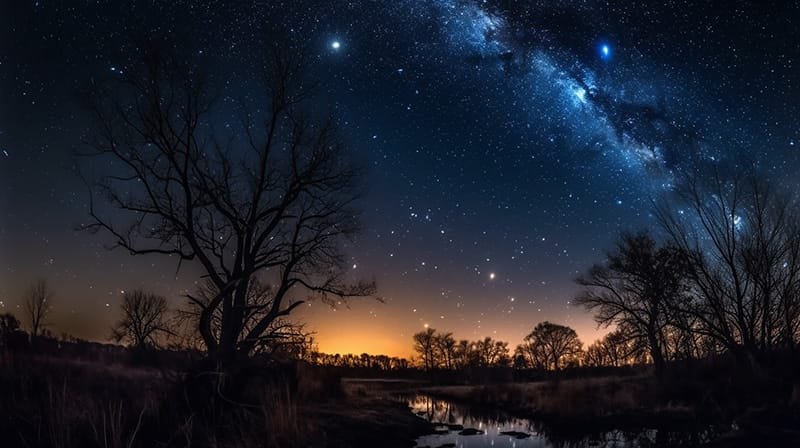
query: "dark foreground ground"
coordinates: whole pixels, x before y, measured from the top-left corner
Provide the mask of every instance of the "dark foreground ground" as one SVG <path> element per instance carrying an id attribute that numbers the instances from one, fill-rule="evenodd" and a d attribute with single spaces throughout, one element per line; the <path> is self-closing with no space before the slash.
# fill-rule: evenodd
<path id="1" fill-rule="evenodd" d="M 258 380 L 264 384 L 238 389 L 247 391 L 235 397 L 227 392 L 234 389 L 230 384 L 223 384 L 219 393 L 209 392 L 207 396 L 196 396 L 204 388 L 192 387 L 183 374 L 175 370 L 39 356 L 0 362 L 0 447 L 241 447 L 327 447 L 336 448 L 378 446 L 389 448 L 414 446 L 414 439 L 433 430 L 433 425 L 412 414 L 405 403 L 397 398 L 393 391 L 409 387 L 403 383 L 357 384 L 331 377 L 324 370 L 310 369 L 291 370 L 290 374 L 268 374 Z"/>
<path id="2" fill-rule="evenodd" d="M 660 384 L 651 376 L 642 375 L 631 377 L 605 377 L 479 386 L 442 386 L 421 388 L 420 393 L 470 407 L 473 414 L 495 412 L 539 422 L 549 433 L 568 439 L 578 431 L 588 434 L 617 430 L 636 432 L 649 427 L 671 433 L 709 433 L 710 441 L 701 443 L 694 440 L 681 446 L 742 447 L 766 446 L 773 447 L 800 447 L 800 404 L 797 392 L 785 384 L 770 382 L 749 385 L 749 390 L 741 391 L 742 386 L 720 381 L 683 380 L 679 383 L 667 381 Z M 657 446 L 676 446 L 671 443 Z"/>
<path id="3" fill-rule="evenodd" d="M 479 410 L 501 412 L 542 422 L 554 433 L 649 427 L 694 430 L 707 424 L 724 428 L 709 446 L 800 446 L 800 392 L 787 381 L 770 381 L 746 387 L 723 378 L 680 379 L 659 384 L 649 375 L 589 378 L 491 385 L 432 386 L 418 381 L 343 379 L 326 369 L 304 366 L 265 369 L 269 374 L 256 373 L 251 385 L 241 385 L 239 380 L 216 382 L 218 390 L 193 386 L 180 370 L 135 366 L 119 362 L 84 361 L 35 355 L 24 359 L 4 360 L 0 366 L 0 446 L 7 447 L 319 447 L 413 447 L 415 438 L 433 431 L 435 426 L 411 413 L 401 397 L 419 394 L 444 398 Z"/>

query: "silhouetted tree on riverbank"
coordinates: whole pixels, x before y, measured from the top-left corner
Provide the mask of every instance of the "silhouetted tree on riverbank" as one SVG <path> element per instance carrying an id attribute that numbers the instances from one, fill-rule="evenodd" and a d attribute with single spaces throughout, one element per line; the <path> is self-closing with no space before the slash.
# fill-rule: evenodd
<path id="1" fill-rule="evenodd" d="M 659 244 L 648 234 L 644 232 L 637 234 L 623 234 L 614 251 L 608 254 L 606 262 L 594 266 L 585 274 L 578 277 L 577 283 L 585 288 L 576 298 L 577 303 L 595 312 L 595 320 L 602 326 L 617 325 L 625 336 L 635 340 L 641 345 L 647 348 L 659 378 L 663 375 L 665 363 L 665 331 L 670 322 L 669 317 L 672 304 L 676 303 L 685 292 L 686 260 L 682 252 L 673 246 Z"/>
<path id="2" fill-rule="evenodd" d="M 436 330 L 428 327 L 426 330 L 413 335 L 414 349 L 420 356 L 422 367 L 426 370 L 431 370 L 439 367 L 440 361 L 438 354 L 436 339 Z"/>
<path id="3" fill-rule="evenodd" d="M 446 370 L 461 370 L 470 366 L 485 367 L 508 366 L 511 362 L 509 355 L 508 343 L 503 341 L 497 341 L 488 336 L 483 339 L 471 342 L 466 340 L 455 341 L 451 333 L 437 333 L 436 329 L 429 328 L 424 331 L 414 334 L 412 338 L 414 343 L 413 347 L 420 357 L 421 367 L 427 370 L 441 369 Z"/>
<path id="4" fill-rule="evenodd" d="M 753 374 L 759 374 L 765 355 L 777 349 L 787 349 L 793 353 L 800 335 L 800 206 L 791 192 L 783 192 L 777 186 L 758 176 L 718 171 L 713 171 L 699 176 L 687 177 L 679 183 L 676 199 L 658 204 L 656 211 L 659 222 L 673 244 L 685 254 L 691 294 L 687 300 L 678 302 L 677 310 L 682 314 L 691 317 L 693 326 L 685 329 L 697 335 L 709 338 L 722 346 L 738 360 L 741 367 Z"/>
<path id="5" fill-rule="evenodd" d="M 523 343 L 518 348 L 518 353 L 522 354 L 532 368 L 558 370 L 570 362 L 579 363 L 582 353 L 582 344 L 573 328 L 545 321 L 536 325 L 532 332 L 525 337 Z"/>
<path id="6" fill-rule="evenodd" d="M 594 367 L 602 367 L 606 366 L 617 367 L 635 364 L 642 364 L 646 362 L 647 350 L 646 346 L 642 346 L 642 340 L 619 329 L 606 335 L 602 338 L 594 342 L 587 347 L 584 353 L 583 361 L 584 365 Z"/>

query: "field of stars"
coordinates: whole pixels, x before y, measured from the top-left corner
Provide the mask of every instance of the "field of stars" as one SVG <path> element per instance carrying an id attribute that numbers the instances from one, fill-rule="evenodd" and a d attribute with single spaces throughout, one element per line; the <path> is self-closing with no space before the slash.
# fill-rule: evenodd
<path id="1" fill-rule="evenodd" d="M 354 272 L 377 281 L 382 302 L 365 300 L 334 308 L 318 303 L 307 306 L 298 316 L 316 335 L 321 351 L 410 355 L 412 334 L 428 326 L 453 333 L 458 338 L 494 337 L 514 344 L 544 319 L 573 326 L 587 344 L 601 334 L 587 312 L 571 305 L 577 275 L 601 259 L 620 232 L 653 226 L 650 200 L 670 192 L 676 175 L 720 163 L 752 164 L 775 179 L 796 184 L 800 161 L 799 3 L 740 1 L 690 6 L 689 2 L 447 0 L 238 2 L 233 6 L 221 1 L 46 2 L 25 0 L 0 5 L 0 308 L 15 308 L 26 285 L 37 276 L 49 279 L 54 289 L 56 330 L 101 340 L 106 337 L 123 290 L 142 286 L 165 295 L 176 305 L 197 280 L 191 268 L 177 272 L 173 260 L 106 251 L 104 237 L 74 230 L 86 220 L 88 194 L 73 169 L 73 156 L 92 129 L 81 94 L 91 83 L 123 72 L 133 54 L 131 36 L 143 34 L 181 43 L 181 54 L 206 60 L 210 72 L 225 75 L 224 104 L 256 104 L 260 98 L 248 64 L 263 41 L 288 37 L 309 55 L 309 69 L 322 86 L 321 108 L 332 112 L 350 147 L 368 166 L 363 210 L 365 231 L 348 250 Z M 224 125 L 235 116 L 224 106 L 217 119 Z"/>

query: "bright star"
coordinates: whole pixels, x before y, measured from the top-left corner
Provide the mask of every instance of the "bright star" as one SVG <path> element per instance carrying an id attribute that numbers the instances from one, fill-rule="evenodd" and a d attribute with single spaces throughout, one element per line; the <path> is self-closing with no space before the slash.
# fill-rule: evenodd
<path id="1" fill-rule="evenodd" d="M 339 50 L 341 46 L 341 43 L 337 40 L 336 40 L 331 43 L 331 48 L 334 50 Z"/>
<path id="2" fill-rule="evenodd" d="M 490 280 L 494 280 L 496 276 L 495 273 L 490 273 L 489 276 Z"/>
<path id="3" fill-rule="evenodd" d="M 600 57 L 605 60 L 610 59 L 611 55 L 611 49 L 610 45 L 606 44 L 602 44 L 600 48 Z"/>

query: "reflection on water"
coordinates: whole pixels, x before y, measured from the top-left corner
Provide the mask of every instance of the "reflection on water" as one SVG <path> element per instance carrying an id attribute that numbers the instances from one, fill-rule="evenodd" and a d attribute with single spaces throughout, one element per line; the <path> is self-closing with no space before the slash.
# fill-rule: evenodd
<path id="1" fill-rule="evenodd" d="M 667 430 L 651 428 L 642 428 L 634 431 L 628 430 L 616 430 L 597 433 L 588 433 L 580 428 L 562 428 L 558 431 L 550 430 L 540 422 L 527 419 L 514 418 L 502 413 L 473 409 L 447 401 L 422 395 L 418 395 L 408 399 L 409 406 L 415 414 L 437 425 L 437 433 L 420 437 L 416 440 L 417 447 L 468 448 L 490 447 L 505 448 L 535 448 L 640 447 L 644 448 L 651 447 L 693 446 L 705 443 L 715 438 L 718 434 L 714 428 L 706 427 L 699 430 Z"/>

